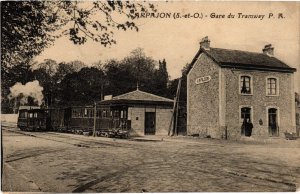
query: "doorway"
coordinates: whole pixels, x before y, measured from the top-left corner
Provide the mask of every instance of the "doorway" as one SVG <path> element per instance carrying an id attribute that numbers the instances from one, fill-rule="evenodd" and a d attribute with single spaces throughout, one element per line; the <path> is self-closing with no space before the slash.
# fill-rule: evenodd
<path id="1" fill-rule="evenodd" d="M 252 126 L 251 119 L 251 108 L 249 107 L 245 107 L 241 108 L 241 123 L 242 121 L 241 130 L 241 135 L 244 136 L 251 136 L 252 132 L 253 124 Z"/>
<path id="2" fill-rule="evenodd" d="M 276 108 L 269 108 L 268 111 L 268 122 L 269 136 L 279 136 L 278 118 L 278 112 Z"/>
<path id="3" fill-rule="evenodd" d="M 156 112 L 145 112 L 145 135 L 155 135 L 156 122 L 155 113 Z"/>

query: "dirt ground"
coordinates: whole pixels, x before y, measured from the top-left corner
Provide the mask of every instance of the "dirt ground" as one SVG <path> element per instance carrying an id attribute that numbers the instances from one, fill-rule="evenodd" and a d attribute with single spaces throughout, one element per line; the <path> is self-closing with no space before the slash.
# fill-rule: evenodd
<path id="1" fill-rule="evenodd" d="M 253 191 L 261 192 L 266 191 L 296 191 L 300 186 L 300 141 L 277 140 L 266 142 L 243 141 L 237 142 L 221 140 L 192 138 L 181 137 L 177 138 L 148 136 L 144 138 L 123 140 L 100 137 L 91 137 L 69 134 L 31 132 L 21 132 L 16 128 L 3 126 L 2 131 L 3 159 L 4 163 L 3 168 L 2 191 L 31 191 L 54 192 L 220 192 Z"/>

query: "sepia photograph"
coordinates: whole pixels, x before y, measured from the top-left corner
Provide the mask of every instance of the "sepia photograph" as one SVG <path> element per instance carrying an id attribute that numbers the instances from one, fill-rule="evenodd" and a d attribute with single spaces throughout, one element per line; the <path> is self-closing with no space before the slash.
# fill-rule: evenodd
<path id="1" fill-rule="evenodd" d="M 117 1 L 1 1 L 1 192 L 96 193 L 231 192 L 300 192 L 300 2 L 273 1 Z"/>

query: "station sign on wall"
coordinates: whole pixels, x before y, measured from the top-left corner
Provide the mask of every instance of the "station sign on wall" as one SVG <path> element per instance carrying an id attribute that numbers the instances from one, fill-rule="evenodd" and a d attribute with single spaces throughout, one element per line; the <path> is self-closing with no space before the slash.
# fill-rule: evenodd
<path id="1" fill-rule="evenodd" d="M 200 77 L 195 80 L 195 82 L 196 84 L 200 84 L 208 82 L 211 80 L 211 76 L 203 76 L 205 77 Z"/>

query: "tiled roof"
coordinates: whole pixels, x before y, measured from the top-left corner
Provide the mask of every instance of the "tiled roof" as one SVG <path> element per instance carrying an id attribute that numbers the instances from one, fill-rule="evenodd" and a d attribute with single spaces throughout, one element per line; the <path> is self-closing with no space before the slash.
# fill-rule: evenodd
<path id="1" fill-rule="evenodd" d="M 173 102 L 173 100 L 159 96 L 149 93 L 138 90 L 134 90 L 136 91 L 129 92 L 118 96 L 116 96 L 109 100 L 104 100 L 99 103 L 103 105 L 109 104 L 111 105 L 116 104 L 114 105 L 121 104 L 141 104 L 164 105 L 168 105 L 172 106 Z"/>
<path id="2" fill-rule="evenodd" d="M 211 58 L 218 64 L 222 67 L 236 68 L 245 69 L 252 69 L 270 71 L 291 72 L 295 72 L 296 70 L 295 68 L 291 68 L 286 64 L 275 57 L 271 56 L 268 56 L 267 54 L 244 51 L 216 48 L 211 48 L 207 50 L 201 48 L 197 53 L 192 62 L 188 70 L 189 71 L 192 67 L 201 53 L 205 53 Z"/>
<path id="3" fill-rule="evenodd" d="M 173 102 L 173 100 L 159 96 L 149 93 L 138 90 L 134 90 L 136 91 L 129 92 L 118 96 L 113 97 L 112 100 L 131 100 L 148 101 L 158 101 Z"/>

